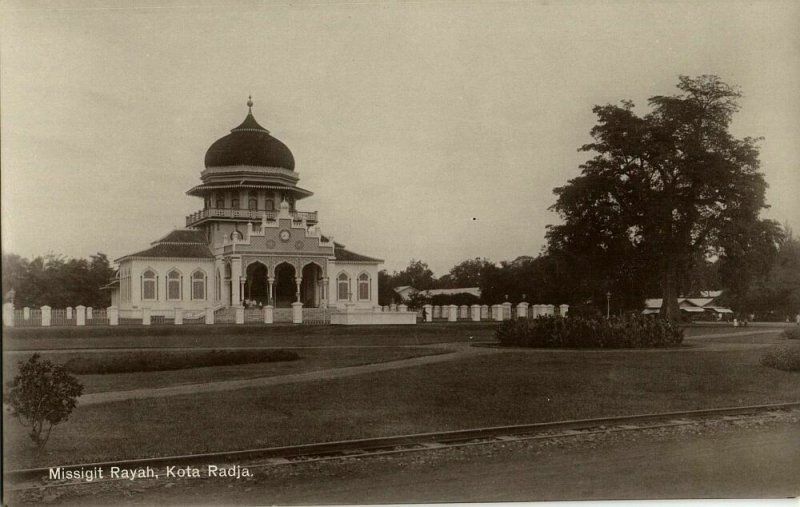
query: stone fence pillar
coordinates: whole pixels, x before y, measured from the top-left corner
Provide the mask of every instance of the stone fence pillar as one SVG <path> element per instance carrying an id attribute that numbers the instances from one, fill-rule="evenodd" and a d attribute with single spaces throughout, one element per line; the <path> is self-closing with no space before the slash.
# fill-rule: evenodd
<path id="1" fill-rule="evenodd" d="M 433 313 L 432 317 L 435 319 L 440 319 L 442 316 L 442 309 L 440 305 L 434 305 L 433 308 Z"/>
<path id="2" fill-rule="evenodd" d="M 492 314 L 492 320 L 497 321 L 502 321 L 503 317 L 503 306 L 500 304 L 496 304 L 491 306 Z"/>
<path id="3" fill-rule="evenodd" d="M 149 308 L 144 308 L 143 306 L 142 311 L 142 324 L 145 325 L 151 325 L 151 309 Z"/>
<path id="4" fill-rule="evenodd" d="M 511 302 L 504 302 L 503 305 L 503 320 L 507 320 L 511 319 L 512 313 L 512 306 L 513 306 Z"/>
<path id="5" fill-rule="evenodd" d="M 398 305 L 397 310 L 399 312 L 404 312 L 408 311 L 408 309 L 407 305 L 403 304 L 399 304 L 401 305 Z"/>
<path id="6" fill-rule="evenodd" d="M 111 306 L 107 308 L 107 314 L 110 326 L 115 326 L 119 325 L 119 308 L 115 306 Z"/>
<path id="7" fill-rule="evenodd" d="M 423 306 L 424 314 L 424 321 L 428 322 L 432 322 L 433 318 L 433 306 L 429 304 L 427 304 Z"/>
<path id="8" fill-rule="evenodd" d="M 449 322 L 454 322 L 457 320 L 458 314 L 458 308 L 456 305 L 452 304 L 450 306 L 449 304 L 447 318 Z"/>
<path id="9" fill-rule="evenodd" d="M 67 307 L 66 310 L 66 319 L 69 320 L 73 319 L 73 308 L 71 307 Z"/>
<path id="10" fill-rule="evenodd" d="M 470 306 L 470 317 L 472 321 L 480 321 L 481 319 L 481 306 L 477 304 L 474 304 Z"/>
<path id="11" fill-rule="evenodd" d="M 480 316 L 481 320 L 489 320 L 490 318 L 490 309 L 489 305 L 481 305 L 480 310 Z"/>
<path id="12" fill-rule="evenodd" d="M 469 317 L 469 306 L 467 305 L 463 305 L 459 306 L 459 318 L 462 319 L 468 319 Z"/>
<path id="13" fill-rule="evenodd" d="M 267 324 L 273 324 L 274 320 L 274 311 L 273 306 L 269 305 L 268 305 L 263 308 L 264 314 L 264 323 Z"/>
<path id="14" fill-rule="evenodd" d="M 240 306 L 235 308 L 235 324 L 243 324 L 244 322 L 244 308 Z"/>
<path id="15" fill-rule="evenodd" d="M 51 327 L 51 317 L 52 319 L 51 307 L 47 305 L 41 306 L 41 325 L 44 327 Z"/>
<path id="16" fill-rule="evenodd" d="M 528 311 L 529 303 L 525 302 L 520 302 L 517 306 L 517 318 L 527 318 L 528 314 Z"/>
<path id="17" fill-rule="evenodd" d="M 183 309 L 179 308 L 176 308 L 175 311 L 174 324 L 177 325 L 182 325 L 183 323 Z"/>
<path id="18" fill-rule="evenodd" d="M 295 324 L 302 324 L 303 320 L 303 315 L 302 311 L 303 307 L 303 303 L 299 302 L 293 302 L 292 305 L 292 322 Z"/>
<path id="19" fill-rule="evenodd" d="M 550 316 L 554 316 L 554 309 L 555 309 L 554 305 L 546 305 L 545 308 L 545 315 Z"/>
<path id="20" fill-rule="evenodd" d="M 393 312 L 397 311 L 397 305 L 395 304 L 390 304 L 389 307 L 389 311 Z"/>
<path id="21" fill-rule="evenodd" d="M 29 320 L 30 318 L 30 308 L 28 307 L 24 307 L 23 310 L 23 319 L 25 320 Z"/>
<path id="22" fill-rule="evenodd" d="M 86 310 L 86 320 L 93 320 L 93 308 L 91 307 L 87 307 Z"/>
<path id="23" fill-rule="evenodd" d="M 14 327 L 14 306 L 12 302 L 3 303 L 3 315 L 2 313 L 3 324 L 8 327 Z"/>
<path id="24" fill-rule="evenodd" d="M 559 310 L 560 314 L 562 317 L 566 317 L 568 313 L 569 309 L 569 305 L 565 304 L 563 304 L 559 306 Z"/>
<path id="25" fill-rule="evenodd" d="M 214 324 L 215 320 L 214 312 L 214 308 L 208 307 L 205 311 L 205 324 Z"/>
<path id="26" fill-rule="evenodd" d="M 82 305 L 78 305 L 75 309 L 76 313 L 76 326 L 85 326 L 86 322 L 86 312 L 85 314 L 86 307 Z"/>

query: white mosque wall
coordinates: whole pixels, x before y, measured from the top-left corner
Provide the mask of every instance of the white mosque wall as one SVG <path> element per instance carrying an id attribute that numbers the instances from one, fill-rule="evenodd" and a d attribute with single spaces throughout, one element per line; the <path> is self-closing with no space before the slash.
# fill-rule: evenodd
<path id="1" fill-rule="evenodd" d="M 213 259 L 166 259 L 152 258 L 150 259 L 134 259 L 122 262 L 120 266 L 121 273 L 118 300 L 121 318 L 141 318 L 142 308 L 149 308 L 152 316 L 172 317 L 176 308 L 191 312 L 197 312 L 216 305 L 214 297 L 216 293 Z M 192 290 L 192 275 L 198 271 L 204 275 L 205 290 L 203 298 L 193 297 Z M 149 271 L 155 275 L 155 291 L 151 294 L 146 294 L 144 274 Z M 177 283 L 179 291 L 170 294 L 168 276 L 171 272 L 178 273 Z M 155 296 L 148 299 L 148 295 Z"/>
<path id="2" fill-rule="evenodd" d="M 374 263 L 343 262 L 329 261 L 328 268 L 328 304 L 330 308 L 345 310 L 349 302 L 355 309 L 372 309 L 378 305 L 378 265 Z M 366 274 L 369 279 L 369 298 L 358 297 L 364 295 L 359 293 L 359 277 Z M 342 274 L 347 275 L 348 285 L 348 293 L 345 298 L 345 292 L 339 290 L 339 279 Z"/>

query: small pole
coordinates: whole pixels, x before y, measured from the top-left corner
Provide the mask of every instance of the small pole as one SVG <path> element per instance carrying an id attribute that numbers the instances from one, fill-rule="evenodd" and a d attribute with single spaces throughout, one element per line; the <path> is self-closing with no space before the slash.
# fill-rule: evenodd
<path id="1" fill-rule="evenodd" d="M 611 293 L 610 291 L 606 293 L 607 303 L 607 320 L 610 319 L 610 303 Z"/>

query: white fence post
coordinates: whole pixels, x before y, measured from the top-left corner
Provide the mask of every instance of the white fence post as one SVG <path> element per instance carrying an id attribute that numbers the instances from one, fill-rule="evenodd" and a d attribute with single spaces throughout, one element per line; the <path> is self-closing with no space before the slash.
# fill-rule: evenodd
<path id="1" fill-rule="evenodd" d="M 427 304 L 423 306 L 425 317 L 424 321 L 428 322 L 432 322 L 433 318 L 433 306 L 429 304 Z"/>
<path id="2" fill-rule="evenodd" d="M 5 302 L 7 303 L 3 303 L 3 314 L 2 316 L 3 320 L 3 324 L 8 327 L 14 327 L 14 319 L 15 317 L 14 312 L 15 312 L 13 303 L 9 302 Z"/>
<path id="3" fill-rule="evenodd" d="M 530 305 L 526 302 L 520 302 L 517 306 L 517 318 L 527 318 L 528 310 L 528 305 Z"/>
<path id="4" fill-rule="evenodd" d="M 51 327 L 51 307 L 47 305 L 41 306 L 41 325 L 44 327 Z"/>
<path id="5" fill-rule="evenodd" d="M 119 325 L 119 308 L 115 306 L 111 306 L 107 308 L 107 314 L 110 326 L 115 326 Z"/>
<path id="6" fill-rule="evenodd" d="M 93 320 L 93 308 L 91 307 L 87 307 L 86 310 L 86 319 L 89 320 Z"/>
<path id="7" fill-rule="evenodd" d="M 503 319 L 503 306 L 500 304 L 494 304 L 496 305 L 492 305 L 492 319 L 495 321 L 502 321 Z"/>
<path id="8" fill-rule="evenodd" d="M 23 319 L 25 320 L 29 320 L 30 318 L 30 308 L 28 307 L 24 307 L 23 310 Z"/>
<path id="9" fill-rule="evenodd" d="M 86 307 L 82 305 L 78 305 L 75 309 L 76 315 L 76 326 L 85 326 L 86 320 L 86 315 L 85 313 Z"/>
<path id="10" fill-rule="evenodd" d="M 559 312 L 562 317 L 566 317 L 568 313 L 569 309 L 569 305 L 565 304 L 563 304 L 559 306 Z"/>
<path id="11" fill-rule="evenodd" d="M 508 302 L 504 302 L 502 306 L 503 306 L 503 320 L 507 320 L 511 319 L 511 317 L 512 303 Z"/>
<path id="12" fill-rule="evenodd" d="M 489 305 L 480 305 L 480 316 L 481 320 L 490 320 L 490 309 Z"/>
<path id="13" fill-rule="evenodd" d="M 182 325 L 183 323 L 183 310 L 180 308 L 175 308 L 175 312 L 174 323 L 176 325 Z"/>
<path id="14" fill-rule="evenodd" d="M 459 307 L 459 318 L 462 319 L 468 319 L 470 316 L 469 311 L 469 306 L 467 305 L 462 305 L 460 306 Z"/>
<path id="15" fill-rule="evenodd" d="M 142 308 L 142 324 L 145 325 L 150 325 L 151 323 L 151 309 L 149 308 Z"/>
<path id="16" fill-rule="evenodd" d="M 545 308 L 545 315 L 550 316 L 554 316 L 554 309 L 555 309 L 554 305 L 546 305 Z"/>
<path id="17" fill-rule="evenodd" d="M 73 308 L 71 307 L 67 307 L 66 310 L 66 319 L 69 320 L 73 319 Z"/>
<path id="18" fill-rule="evenodd" d="M 401 304 L 397 306 L 397 311 L 400 312 L 406 312 L 408 309 L 407 305 L 403 304 Z"/>
<path id="19" fill-rule="evenodd" d="M 264 315 L 264 323 L 267 324 L 272 324 L 274 321 L 274 315 L 273 306 L 269 305 L 263 307 Z"/>
<path id="20" fill-rule="evenodd" d="M 476 321 L 476 322 L 481 320 L 481 306 L 477 304 L 474 304 L 470 306 L 470 317 L 472 321 Z"/>
<path id="21" fill-rule="evenodd" d="M 205 324 L 214 324 L 214 309 L 210 307 L 206 308 L 205 315 Z"/>
<path id="22" fill-rule="evenodd" d="M 448 306 L 448 313 L 447 317 L 449 322 L 454 322 L 457 320 L 458 316 L 458 308 L 456 305 L 452 304 Z"/>
<path id="23" fill-rule="evenodd" d="M 242 307 L 236 307 L 235 312 L 235 324 L 243 324 L 244 322 L 244 308 Z"/>
<path id="24" fill-rule="evenodd" d="M 303 307 L 303 303 L 299 302 L 293 302 L 292 305 L 292 324 L 302 324 L 303 318 L 302 311 Z"/>

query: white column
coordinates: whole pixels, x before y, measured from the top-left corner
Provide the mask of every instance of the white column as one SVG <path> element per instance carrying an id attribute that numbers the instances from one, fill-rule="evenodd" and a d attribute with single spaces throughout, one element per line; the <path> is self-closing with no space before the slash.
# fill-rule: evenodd
<path id="1" fill-rule="evenodd" d="M 183 310 L 180 308 L 175 308 L 175 312 L 174 323 L 176 325 L 182 325 L 183 323 Z"/>
<path id="2" fill-rule="evenodd" d="M 295 277 L 296 287 L 296 302 L 298 303 L 302 303 L 301 300 L 301 291 L 302 277 Z"/>
<path id="3" fill-rule="evenodd" d="M 481 319 L 481 306 L 477 304 L 474 304 L 470 306 L 470 317 L 472 321 L 480 321 Z"/>
<path id="4" fill-rule="evenodd" d="M 274 321 L 274 315 L 273 306 L 269 305 L 268 305 L 263 308 L 264 314 L 264 323 L 267 324 L 272 324 Z"/>
<path id="5" fill-rule="evenodd" d="M 517 317 L 520 318 L 527 318 L 529 304 L 526 302 L 520 302 L 517 306 Z"/>
<path id="6" fill-rule="evenodd" d="M 429 304 L 427 304 L 423 306 L 423 307 L 425 315 L 425 321 L 428 322 L 432 322 L 433 318 L 433 306 Z"/>
<path id="7" fill-rule="evenodd" d="M 205 311 L 205 324 L 214 324 L 214 310 L 212 307 L 208 307 Z"/>
<path id="8" fill-rule="evenodd" d="M 107 314 L 109 321 L 109 325 L 114 326 L 119 325 L 119 311 L 117 306 L 112 306 L 107 308 Z"/>
<path id="9" fill-rule="evenodd" d="M 293 302 L 292 305 L 292 322 L 295 324 L 301 324 L 303 320 L 302 310 L 304 305 L 300 302 Z"/>
<path id="10" fill-rule="evenodd" d="M 86 306 L 80 305 L 75 308 L 76 312 L 76 326 L 85 326 L 86 320 L 86 313 L 85 315 Z"/>
<path id="11" fill-rule="evenodd" d="M 450 322 L 454 322 L 456 321 L 458 316 L 457 314 L 458 310 L 457 306 L 453 304 L 454 305 L 449 305 L 448 310 L 448 321 Z"/>
<path id="12" fill-rule="evenodd" d="M 563 304 L 559 306 L 559 310 L 560 314 L 562 317 L 566 317 L 568 313 L 569 309 L 569 305 L 565 304 Z"/>
<path id="13" fill-rule="evenodd" d="M 231 284 L 232 296 L 231 300 L 232 306 L 241 306 L 242 302 L 241 293 L 242 288 L 241 271 L 241 258 L 232 258 L 231 263 L 231 278 L 232 282 Z"/>
<path id="14" fill-rule="evenodd" d="M 243 324 L 244 322 L 244 308 L 240 306 L 235 308 L 235 324 Z"/>
<path id="15" fill-rule="evenodd" d="M 142 308 L 142 324 L 145 325 L 150 325 L 151 323 L 151 309 L 149 308 Z"/>
<path id="16" fill-rule="evenodd" d="M 321 297 L 320 308 L 327 308 L 328 304 L 328 294 L 329 278 L 323 276 L 322 280 L 321 291 Z"/>
<path id="17" fill-rule="evenodd" d="M 268 293 L 268 306 L 274 305 L 275 304 L 273 291 L 273 285 L 275 281 L 275 277 L 268 277 L 267 281 L 268 281 L 269 292 Z"/>
<path id="18" fill-rule="evenodd" d="M 8 327 L 14 327 L 14 306 L 12 302 L 3 303 L 3 324 Z"/>
<path id="19" fill-rule="evenodd" d="M 51 326 L 51 307 L 47 305 L 41 306 L 41 324 L 43 327 L 47 327 Z"/>

